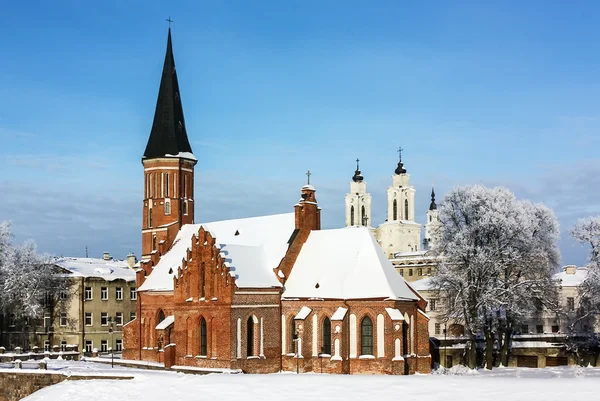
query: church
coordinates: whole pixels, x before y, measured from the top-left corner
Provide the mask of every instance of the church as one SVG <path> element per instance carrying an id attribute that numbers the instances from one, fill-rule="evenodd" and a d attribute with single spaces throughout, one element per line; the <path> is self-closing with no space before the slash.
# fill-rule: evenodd
<path id="1" fill-rule="evenodd" d="M 387 193 L 391 209 L 388 222 L 375 232 L 365 224 L 370 215 L 370 197 L 366 197 L 366 184 L 360 179 L 353 182 L 357 188 L 348 199 L 350 224 L 360 216 L 365 223 L 337 229 L 321 229 L 321 209 L 318 204 L 316 187 L 308 184 L 299 188 L 299 201 L 290 200 L 290 213 L 195 224 L 194 172 L 197 161 L 188 139 L 169 29 L 166 52 L 153 124 L 142 160 L 144 171 L 144 191 L 142 213 L 142 260 L 136 273 L 137 303 L 136 318 L 124 326 L 123 359 L 158 362 L 167 367 L 189 367 L 197 369 L 238 369 L 248 373 L 298 372 L 400 374 L 429 373 L 431 362 L 426 301 L 395 270 L 388 256 L 399 249 L 385 245 L 400 233 L 411 241 L 405 247 L 418 247 L 421 226 L 413 222 L 414 191 L 400 162 L 394 179 L 397 187 Z"/>

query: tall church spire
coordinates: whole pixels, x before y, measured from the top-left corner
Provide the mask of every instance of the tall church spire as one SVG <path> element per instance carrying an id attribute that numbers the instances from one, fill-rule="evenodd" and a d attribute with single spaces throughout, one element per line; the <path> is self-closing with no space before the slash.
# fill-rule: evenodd
<path id="1" fill-rule="evenodd" d="M 172 157 L 178 156 L 192 158 L 192 150 L 187 135 L 181 99 L 172 48 L 171 31 L 169 27 L 167 46 L 165 58 L 153 123 L 149 139 L 144 154 L 143 158 L 147 159 L 164 157 L 168 155 Z M 181 153 L 188 153 L 185 156 Z"/>

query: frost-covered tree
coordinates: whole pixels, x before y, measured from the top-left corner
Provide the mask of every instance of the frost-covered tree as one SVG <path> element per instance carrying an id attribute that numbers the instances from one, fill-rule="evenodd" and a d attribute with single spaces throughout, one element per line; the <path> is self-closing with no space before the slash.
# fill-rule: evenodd
<path id="1" fill-rule="evenodd" d="M 68 294 L 69 282 L 57 270 L 50 257 L 46 255 L 38 255 L 34 241 L 28 241 L 19 247 L 12 245 L 12 236 L 9 222 L 2 222 L 0 226 L 0 315 L 14 315 L 18 320 L 27 320 L 32 327 L 36 321 L 40 321 L 44 313 L 49 313 L 53 318 L 66 303 L 61 304 L 59 300 L 61 293 Z M 3 330 L 4 319 L 0 316 L 0 337 Z"/>
<path id="2" fill-rule="evenodd" d="M 578 305 L 576 316 L 570 325 L 569 329 L 568 346 L 570 350 L 579 356 L 593 354 L 596 359 L 600 349 L 600 344 L 597 336 L 591 333 L 576 333 L 578 326 L 584 325 L 590 327 L 597 325 L 600 314 L 600 215 L 579 220 L 571 230 L 571 234 L 576 240 L 590 248 L 590 253 L 587 266 L 588 270 L 587 276 L 579 288 Z"/>
<path id="3" fill-rule="evenodd" d="M 470 339 L 466 351 L 467 364 L 473 369 L 476 365 L 476 343 L 478 335 L 483 334 L 486 340 L 486 366 L 492 368 L 494 344 L 498 341 L 503 360 L 507 360 L 513 328 L 530 310 L 535 301 L 552 306 L 556 305 L 551 277 L 558 261 L 556 242 L 558 238 L 558 223 L 552 211 L 542 205 L 536 205 L 526 201 L 518 201 L 511 192 L 503 188 L 488 188 L 481 186 L 467 186 L 454 189 L 445 197 L 440 210 L 440 225 L 435 233 L 439 253 L 442 257 L 438 270 L 432 281 L 434 287 L 446 301 L 445 320 L 462 322 Z"/>

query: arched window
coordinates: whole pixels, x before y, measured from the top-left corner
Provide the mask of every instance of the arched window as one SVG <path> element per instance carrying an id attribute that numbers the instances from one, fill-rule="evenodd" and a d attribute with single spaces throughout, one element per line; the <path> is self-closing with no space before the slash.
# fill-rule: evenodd
<path id="1" fill-rule="evenodd" d="M 397 220 L 397 201 L 398 200 L 394 199 L 393 204 L 393 220 Z"/>
<path id="2" fill-rule="evenodd" d="M 153 224 L 152 219 L 152 208 L 150 207 L 148 211 L 148 227 L 151 228 Z"/>
<path id="3" fill-rule="evenodd" d="M 408 200 L 405 200 L 405 219 L 408 220 L 409 220 L 409 207 Z"/>
<path id="4" fill-rule="evenodd" d="M 363 204 L 361 211 L 361 223 L 363 226 L 367 225 L 366 222 L 365 207 Z"/>
<path id="5" fill-rule="evenodd" d="M 201 264 L 200 277 L 199 276 L 200 289 L 200 296 L 201 298 L 205 298 L 206 293 L 205 276 L 205 265 L 203 261 Z"/>
<path id="6" fill-rule="evenodd" d="M 152 249 L 155 250 L 156 250 L 156 240 L 157 242 L 156 236 L 153 236 L 152 241 Z"/>
<path id="7" fill-rule="evenodd" d="M 187 200 L 184 200 L 183 205 L 183 214 L 186 215 L 188 214 L 188 205 Z"/>
<path id="8" fill-rule="evenodd" d="M 202 317 L 200 321 L 200 351 L 199 355 L 202 356 L 206 356 L 207 354 L 207 329 L 206 320 Z"/>
<path id="9" fill-rule="evenodd" d="M 162 309 L 159 311 L 158 318 L 158 323 L 162 322 L 165 318 L 165 315 Z"/>
<path id="10" fill-rule="evenodd" d="M 167 198 L 171 197 L 169 195 L 169 175 L 167 172 L 165 175 L 165 197 Z"/>
<path id="11" fill-rule="evenodd" d="M 165 200 L 164 207 L 164 211 L 165 215 L 170 215 L 171 213 L 171 208 L 170 201 Z"/>
<path id="12" fill-rule="evenodd" d="M 350 215 L 350 225 L 353 226 L 354 224 L 354 206 L 351 206 L 350 213 L 351 217 Z"/>
<path id="13" fill-rule="evenodd" d="M 290 337 L 291 341 L 290 346 L 290 352 L 294 354 L 296 353 L 296 342 L 295 340 L 297 339 L 295 323 L 293 316 L 292 317 L 290 323 Z"/>
<path id="14" fill-rule="evenodd" d="M 247 321 L 247 356 L 253 356 L 254 354 L 254 321 L 252 316 L 250 316 Z"/>
<path id="15" fill-rule="evenodd" d="M 371 319 L 367 316 L 363 318 L 361 325 L 361 355 L 373 355 L 373 325 Z"/>
<path id="16" fill-rule="evenodd" d="M 327 354 L 331 354 L 331 323 L 330 319 L 326 317 L 323 322 L 322 333 L 322 353 Z"/>

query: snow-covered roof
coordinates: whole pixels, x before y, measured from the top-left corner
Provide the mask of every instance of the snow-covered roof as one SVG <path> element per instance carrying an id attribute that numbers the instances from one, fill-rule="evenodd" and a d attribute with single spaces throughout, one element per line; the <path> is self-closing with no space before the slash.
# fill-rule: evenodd
<path id="1" fill-rule="evenodd" d="M 385 225 L 402 224 L 407 225 L 420 226 L 422 225 L 413 221 L 405 220 L 389 220 L 385 222 L 380 224 L 380 226 Z"/>
<path id="2" fill-rule="evenodd" d="M 332 321 L 339 321 L 343 320 L 345 316 L 348 309 L 347 308 L 339 307 L 338 308 L 331 318 Z"/>
<path id="3" fill-rule="evenodd" d="M 158 324 L 155 328 L 155 329 L 159 330 L 163 330 L 167 328 L 173 324 L 175 319 L 174 315 L 169 315 Z"/>
<path id="4" fill-rule="evenodd" d="M 402 314 L 398 309 L 390 308 L 385 308 L 388 314 L 393 321 L 402 321 L 405 319 L 404 318 Z"/>
<path id="5" fill-rule="evenodd" d="M 112 259 L 106 260 L 99 258 L 60 257 L 56 259 L 54 264 L 70 272 L 72 276 L 91 278 L 91 277 L 103 279 L 107 281 L 113 281 L 119 279 L 127 281 L 135 281 L 135 271 L 129 267 L 126 261 L 121 261 Z"/>
<path id="6" fill-rule="evenodd" d="M 221 221 L 207 223 L 184 225 L 177 235 L 170 250 L 161 257 L 158 263 L 138 291 L 173 291 L 173 276 L 181 265 L 181 261 L 187 257 L 187 249 L 191 247 L 193 235 L 198 233 L 201 226 L 210 233 L 221 247 L 221 251 L 230 270 L 231 274 L 235 276 L 237 286 L 241 288 L 261 288 L 280 287 L 281 285 L 273 271 L 279 264 L 288 249 L 288 241 L 295 227 L 294 213 L 283 214 Z"/>
<path id="7" fill-rule="evenodd" d="M 566 287 L 573 287 L 580 286 L 587 277 L 588 273 L 588 269 L 584 267 L 573 269 L 575 273 L 571 274 L 567 273 L 567 268 L 564 266 L 562 271 L 553 275 L 554 280 L 561 280 L 561 286 Z"/>
<path id="8" fill-rule="evenodd" d="M 360 299 L 375 298 L 416 300 L 417 298 L 394 268 L 368 229 L 364 227 L 349 227 L 340 229 L 312 231 L 303 247 L 285 284 L 283 298 Z"/>
<path id="9" fill-rule="evenodd" d="M 179 153 L 175 155 L 173 154 L 167 154 L 164 156 L 169 157 L 183 158 L 195 161 L 197 161 L 196 157 L 190 152 L 179 152 Z"/>
<path id="10" fill-rule="evenodd" d="M 433 289 L 432 284 L 432 277 L 428 277 L 422 279 L 413 281 L 409 283 L 410 286 L 417 291 L 431 290 Z"/>
<path id="11" fill-rule="evenodd" d="M 312 311 L 311 308 L 307 307 L 308 306 L 303 306 L 293 319 L 298 320 L 304 320 L 310 313 Z"/>

